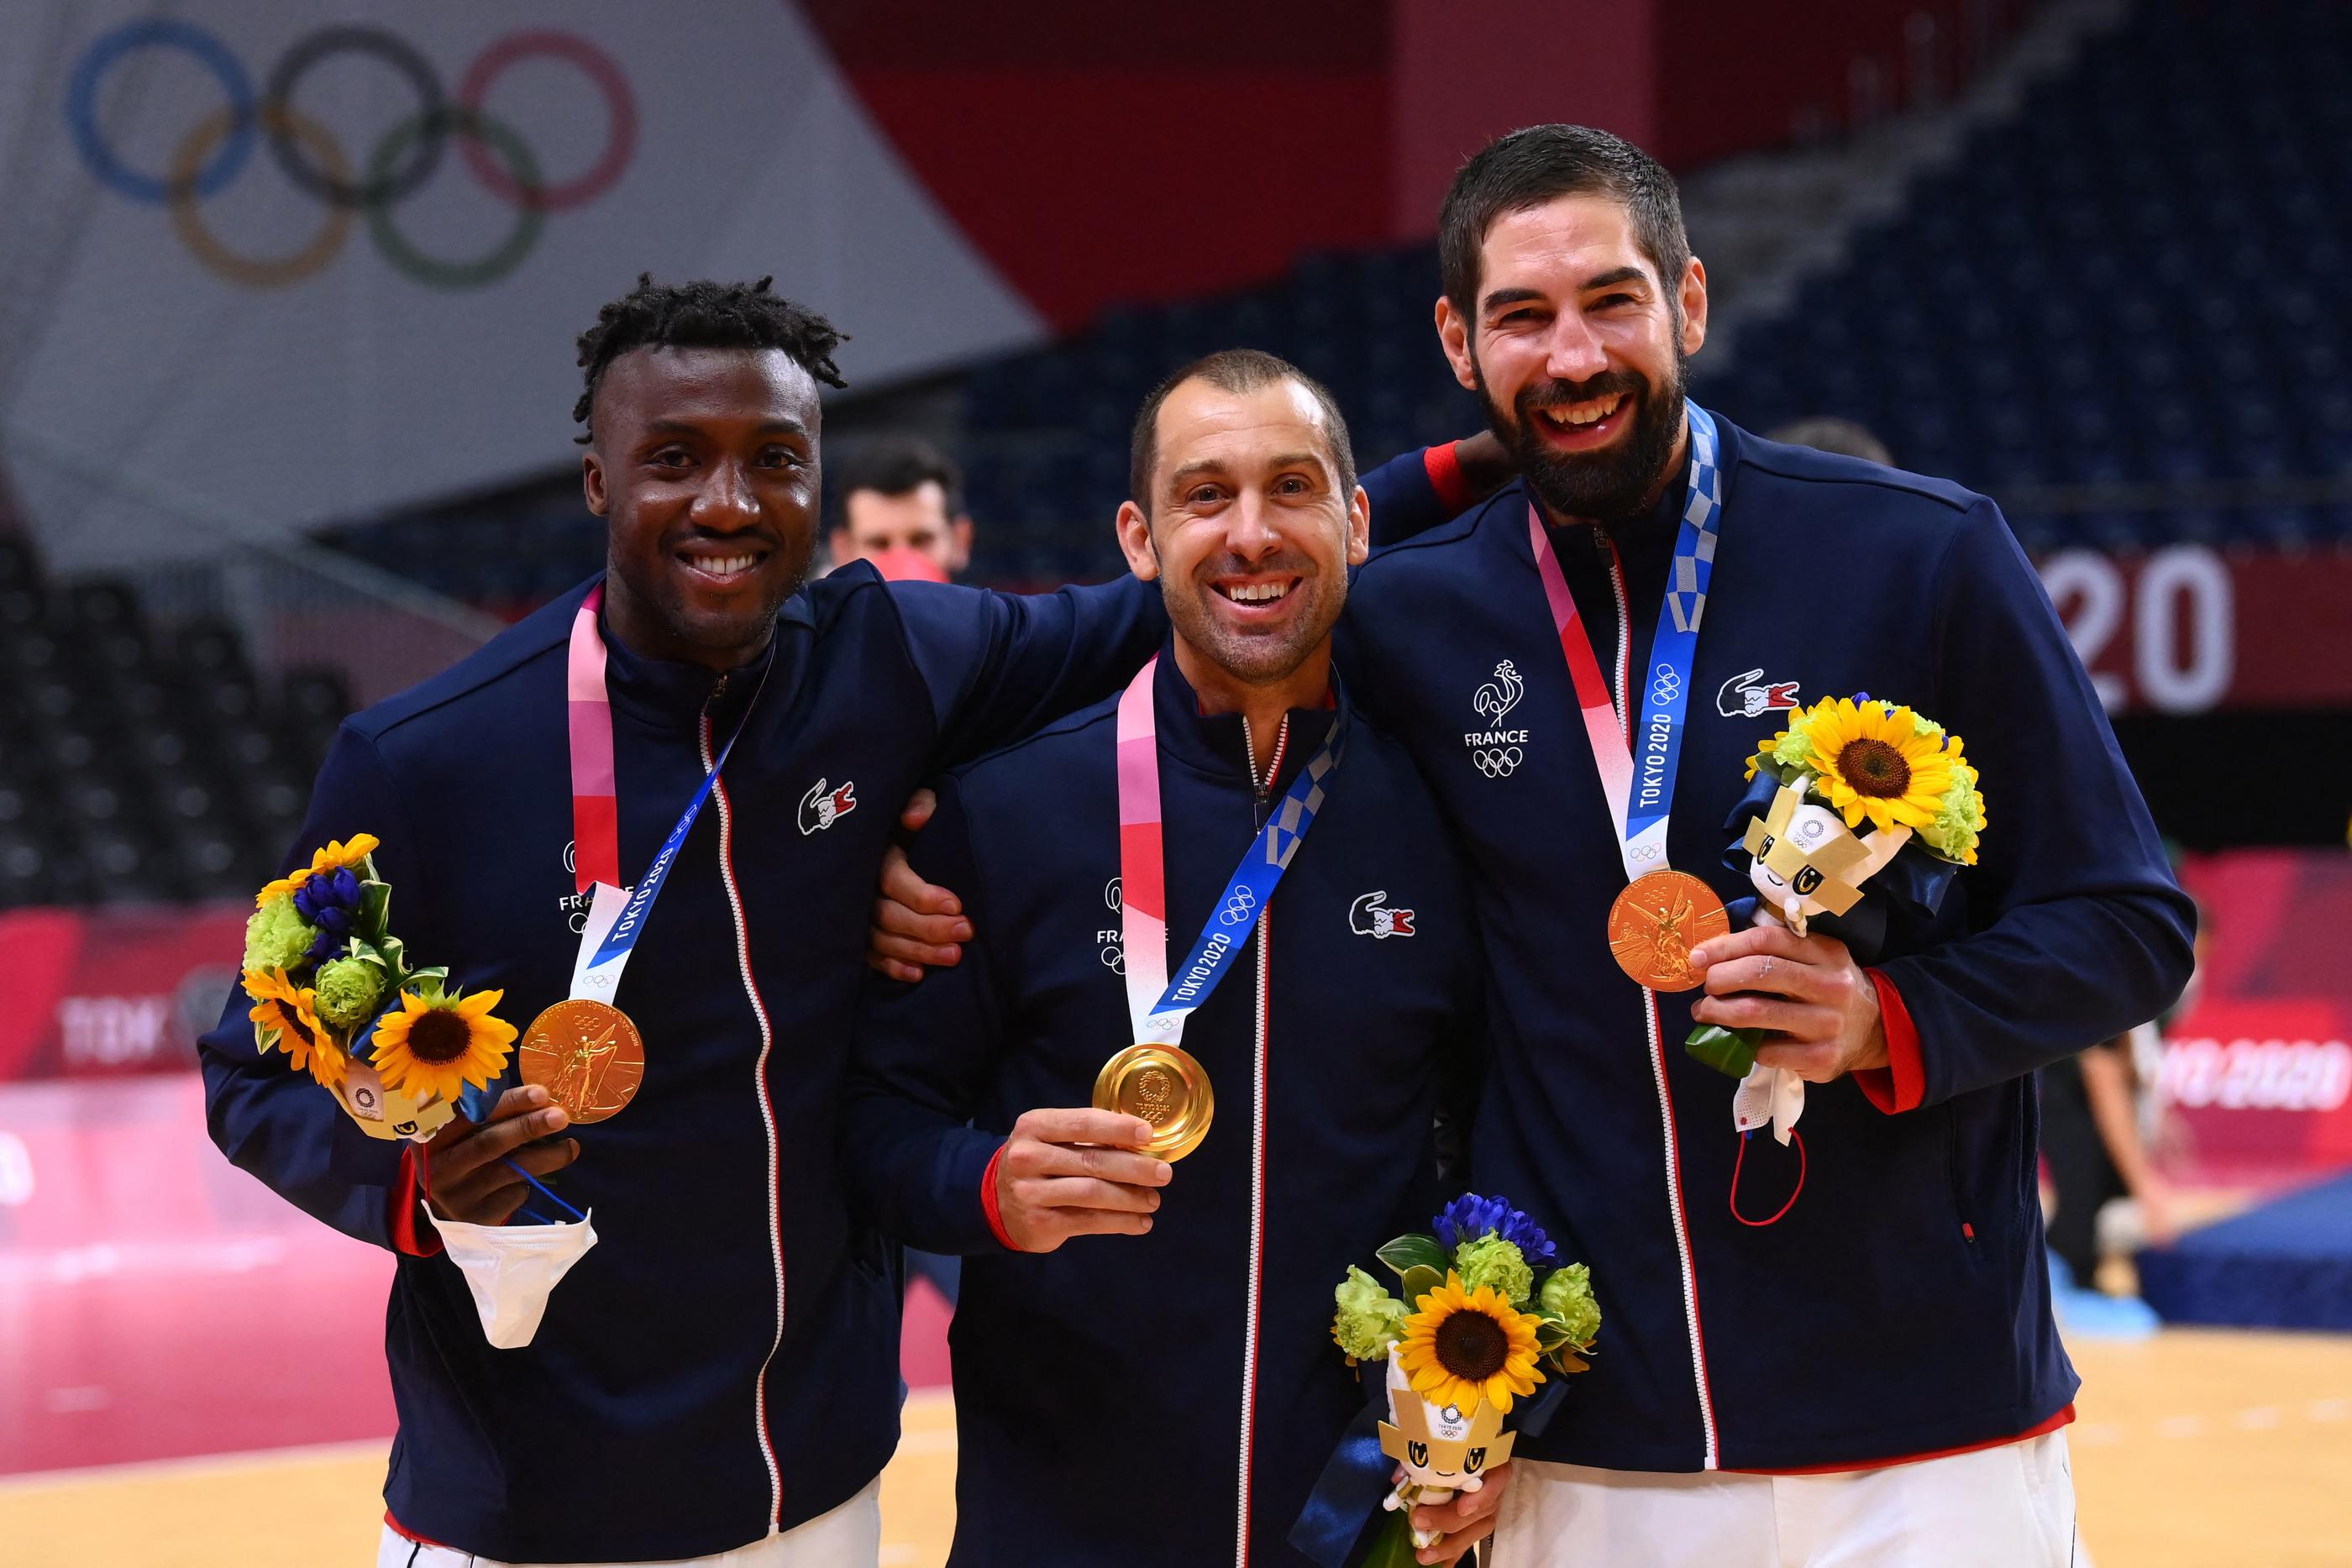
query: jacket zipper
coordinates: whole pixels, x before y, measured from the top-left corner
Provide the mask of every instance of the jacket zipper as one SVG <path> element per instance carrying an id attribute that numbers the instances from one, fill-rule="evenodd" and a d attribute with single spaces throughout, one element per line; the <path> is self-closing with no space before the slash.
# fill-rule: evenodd
<path id="1" fill-rule="evenodd" d="M 732 806 L 722 781 L 714 780 L 713 793 L 719 812 L 721 874 L 733 921 L 739 973 L 759 1028 L 761 1047 L 755 1065 L 754 1085 L 766 1138 L 769 1236 L 776 1292 L 776 1324 L 771 1345 L 755 1377 L 755 1431 L 772 1486 L 768 1522 L 771 1531 L 781 1522 L 782 1479 L 766 1417 L 766 1376 L 781 1344 L 785 1312 L 785 1271 L 781 1233 L 779 1152 L 775 1119 L 767 1088 L 766 1071 L 773 1042 L 771 1022 L 753 977 L 749 951 L 748 926 L 732 862 Z M 711 712 L 728 688 L 729 677 L 722 672 L 706 701 L 701 716 L 699 755 L 707 773 L 714 767 Z"/>
<path id="2" fill-rule="evenodd" d="M 1238 1476 L 1240 1480 L 1235 1567 L 1245 1568 L 1248 1563 L 1254 1448 L 1255 1381 L 1259 1337 L 1265 1186 L 1265 1117 L 1269 1030 L 1270 900 L 1258 917 L 1253 1106 L 1252 1204 Z M 1278 729 L 1273 755 L 1262 779 L 1246 716 L 1242 727 L 1254 797 L 1253 831 L 1262 830 L 1270 806 L 1271 790 L 1286 751 L 1290 720 L 1286 713 Z"/>
<path id="3" fill-rule="evenodd" d="M 1678 1143 L 1655 993 L 1643 988 L 1645 1026 L 1662 1123 L 1670 1215 L 1675 1228 L 1696 1388 L 1702 1422 L 1704 1469 L 1718 1469 L 1718 1442 L 1700 1324 L 1694 1261 L 1679 1175 Z M 1617 712 L 1630 749 L 1633 737 L 1627 690 L 1630 685 L 1630 605 L 1621 557 L 1613 538 L 1596 528 L 1608 551 L 1617 621 L 1618 645 L 1613 668 Z"/>

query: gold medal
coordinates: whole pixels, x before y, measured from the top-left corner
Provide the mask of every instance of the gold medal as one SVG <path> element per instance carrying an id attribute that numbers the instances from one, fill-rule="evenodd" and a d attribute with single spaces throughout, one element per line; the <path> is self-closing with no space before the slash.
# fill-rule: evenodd
<path id="1" fill-rule="evenodd" d="M 538 1015 L 523 1036 L 519 1054 L 523 1082 L 543 1087 L 574 1124 L 604 1121 L 625 1107 L 641 1085 L 646 1059 L 638 1029 L 625 1013 L 604 1002 L 577 998 L 557 1003 Z"/>
<path id="2" fill-rule="evenodd" d="M 1729 931 L 1728 913 L 1719 897 L 1698 877 L 1671 870 L 1659 870 L 1638 878 L 1617 895 L 1608 916 L 1608 930 L 1612 954 L 1628 977 L 1650 989 L 1667 992 L 1689 990 L 1704 982 L 1690 967 L 1689 952 L 1702 942 Z"/>
<path id="3" fill-rule="evenodd" d="M 1193 1151 L 1205 1137 L 1213 1116 L 1213 1093 L 1206 1072 L 1193 1057 L 1174 1045 L 1137 1043 L 1118 1051 L 1104 1064 L 1094 1084 L 1094 1107 L 1137 1116 L 1152 1124 L 1155 1135 L 1139 1151 L 1172 1163 Z"/>

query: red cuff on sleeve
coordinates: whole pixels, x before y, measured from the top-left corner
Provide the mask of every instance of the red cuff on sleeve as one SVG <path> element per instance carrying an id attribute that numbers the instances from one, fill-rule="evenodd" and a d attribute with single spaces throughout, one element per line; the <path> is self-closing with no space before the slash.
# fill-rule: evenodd
<path id="1" fill-rule="evenodd" d="M 1897 988 L 1886 976 L 1875 968 L 1865 970 L 1874 986 L 1880 1008 L 1889 1056 L 1888 1067 L 1858 1071 L 1852 1075 L 1864 1093 L 1880 1112 L 1892 1114 L 1917 1108 L 1923 1103 L 1925 1087 L 1918 1033 Z"/>
<path id="2" fill-rule="evenodd" d="M 420 1198 L 418 1175 L 423 1155 L 419 1145 L 406 1142 L 402 1148 L 398 1180 L 391 1191 L 389 1227 L 394 1246 L 400 1254 L 415 1257 L 436 1256 L 444 1248 L 440 1238 L 430 1226 L 423 1227 L 421 1234 L 417 1220 Z"/>
<path id="3" fill-rule="evenodd" d="M 984 1170 L 981 1197 L 985 1218 L 993 1235 L 1002 1246 L 1013 1252 L 1022 1250 L 1006 1231 L 1002 1222 L 997 1188 L 998 1168 L 1004 1155 L 1006 1145 L 1001 1145 Z"/>
<path id="4" fill-rule="evenodd" d="M 1447 443 L 1425 448 L 1423 455 L 1425 472 L 1441 502 L 1451 515 L 1466 509 L 1475 499 L 1461 468 L 1455 444 Z"/>

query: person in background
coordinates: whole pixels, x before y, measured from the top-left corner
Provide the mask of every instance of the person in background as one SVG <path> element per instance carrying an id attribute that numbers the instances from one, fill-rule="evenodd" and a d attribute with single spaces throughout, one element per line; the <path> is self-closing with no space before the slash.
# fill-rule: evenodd
<path id="1" fill-rule="evenodd" d="M 841 520 L 831 535 L 831 555 L 836 568 L 860 559 L 872 560 L 886 579 L 950 581 L 968 567 L 975 526 L 965 507 L 961 474 L 956 465 L 928 442 L 909 436 L 890 436 L 861 449 L 845 461 Z"/>
<path id="2" fill-rule="evenodd" d="M 2080 1291 L 2096 1290 L 2102 1213 L 2114 1199 L 2131 1198 L 2137 1206 L 2138 1228 L 2147 1245 L 2167 1246 L 2178 1234 L 2171 1190 L 2155 1167 L 2141 1134 L 2139 1106 L 2141 1082 L 2135 1057 L 2135 1030 L 2045 1067 L 2039 1074 L 2042 1123 L 2042 1151 L 2054 1195 L 2047 1227 L 2049 1245 Z"/>
<path id="3" fill-rule="evenodd" d="M 1800 419 L 1778 427 L 1768 435 L 1769 440 L 1855 458 L 1890 467 L 1895 466 L 1894 456 L 1887 445 L 1864 424 L 1840 416 L 1822 415 Z"/>

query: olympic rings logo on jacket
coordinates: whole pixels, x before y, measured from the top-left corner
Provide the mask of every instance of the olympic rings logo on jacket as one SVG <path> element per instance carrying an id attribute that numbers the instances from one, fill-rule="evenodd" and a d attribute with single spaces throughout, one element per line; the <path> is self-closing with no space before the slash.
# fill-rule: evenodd
<path id="1" fill-rule="evenodd" d="M 302 37 L 277 60 L 258 94 L 243 63 L 217 36 L 184 21 L 151 16 L 128 23 L 96 38 L 75 68 L 64 105 L 68 124 L 85 163 L 103 184 L 131 200 L 166 206 L 182 241 L 202 264 L 224 278 L 252 287 L 285 287 L 319 272 L 338 255 L 358 214 L 388 263 L 415 281 L 446 289 L 482 287 L 513 271 L 534 246 L 547 214 L 579 207 L 615 185 L 635 152 L 638 114 L 628 83 L 611 56 L 575 34 L 544 30 L 514 32 L 489 44 L 466 71 L 453 101 L 431 64 L 413 45 L 381 28 L 362 25 L 329 26 Z M 146 49 L 177 50 L 215 77 L 228 101 L 187 130 L 163 176 L 133 168 L 123 160 L 100 123 L 97 103 L 107 77 L 131 55 Z M 514 64 L 538 57 L 564 61 L 583 73 L 605 99 L 608 124 L 605 146 L 584 173 L 559 184 L 547 183 L 535 153 L 513 128 L 487 115 L 482 106 L 498 78 Z M 383 134 L 359 172 L 330 129 L 292 107 L 296 91 L 309 71 L 344 53 L 370 57 L 390 67 L 412 86 L 419 106 Z M 230 251 L 201 215 L 202 200 L 220 193 L 241 174 L 258 142 L 264 142 L 287 179 L 320 202 L 326 214 L 316 235 L 292 252 L 256 256 Z M 515 210 L 516 224 L 499 243 L 478 256 L 451 259 L 424 254 L 396 225 L 393 212 L 436 173 L 453 140 L 476 181 Z"/>

